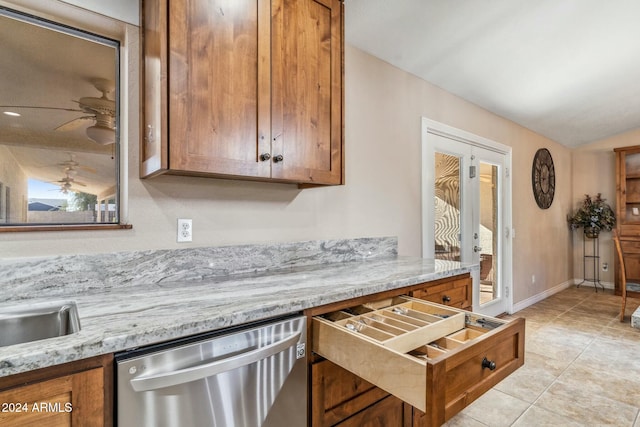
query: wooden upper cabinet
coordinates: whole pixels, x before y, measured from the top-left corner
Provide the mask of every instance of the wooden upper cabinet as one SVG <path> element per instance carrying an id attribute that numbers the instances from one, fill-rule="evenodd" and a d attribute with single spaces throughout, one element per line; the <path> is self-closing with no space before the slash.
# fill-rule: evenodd
<path id="1" fill-rule="evenodd" d="M 621 246 L 625 254 L 625 260 L 627 280 L 640 281 L 640 146 L 631 146 L 614 149 L 616 156 L 616 211 L 617 229 L 619 233 Z M 615 293 L 620 295 L 620 264 L 615 259 Z M 640 293 L 635 296 L 640 297 Z"/>
<path id="2" fill-rule="evenodd" d="M 640 197 L 640 146 L 632 146 L 614 149 L 616 156 L 616 188 L 617 226 L 621 236 L 633 236 L 640 239 Z"/>
<path id="3" fill-rule="evenodd" d="M 272 4 L 273 21 L 272 58 L 272 130 L 274 155 L 282 154 L 283 160 L 273 165 L 273 177 L 303 182 L 337 184 L 341 183 L 342 137 L 342 5 L 339 0 L 274 0 Z"/>
<path id="4" fill-rule="evenodd" d="M 144 46 L 145 104 L 141 172 L 142 178 L 162 173 L 280 181 L 310 184 L 342 184 L 343 55 L 342 4 L 341 0 L 163 0 L 144 2 Z"/>

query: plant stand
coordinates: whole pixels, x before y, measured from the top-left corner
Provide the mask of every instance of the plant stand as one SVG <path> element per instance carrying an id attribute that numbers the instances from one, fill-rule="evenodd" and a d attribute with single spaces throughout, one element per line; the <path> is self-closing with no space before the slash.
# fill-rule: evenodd
<path id="1" fill-rule="evenodd" d="M 604 285 L 600 282 L 599 273 L 599 235 L 592 237 L 588 237 L 586 231 L 583 235 L 583 280 L 576 285 L 578 289 L 583 282 L 593 282 L 595 291 L 598 292 L 598 286 L 599 284 L 604 292 Z M 589 262 L 592 262 L 593 266 L 593 277 L 587 277 L 586 269 Z M 588 255 L 586 251 L 587 245 L 587 239 L 591 240 L 592 244 L 591 251 Z"/>

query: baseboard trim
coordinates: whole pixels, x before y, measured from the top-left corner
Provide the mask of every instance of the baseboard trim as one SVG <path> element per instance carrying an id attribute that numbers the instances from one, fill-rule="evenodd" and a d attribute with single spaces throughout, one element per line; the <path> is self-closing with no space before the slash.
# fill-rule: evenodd
<path id="1" fill-rule="evenodd" d="M 517 303 L 513 307 L 513 313 L 514 313 L 545 299 L 555 294 L 568 288 L 573 285 L 578 285 L 583 279 L 571 279 L 562 283 Z M 614 284 L 610 282 L 600 282 L 604 287 L 606 289 L 614 289 Z M 583 287 L 593 287 L 595 283 L 587 281 L 580 285 Z"/>
<path id="2" fill-rule="evenodd" d="M 606 282 L 600 281 L 600 284 L 606 289 L 614 289 L 615 287 L 613 282 Z M 594 286 L 594 282 L 592 281 L 586 281 L 580 286 L 588 287 L 592 287 Z M 573 279 L 575 285 L 577 285 L 584 280 L 582 279 Z"/>

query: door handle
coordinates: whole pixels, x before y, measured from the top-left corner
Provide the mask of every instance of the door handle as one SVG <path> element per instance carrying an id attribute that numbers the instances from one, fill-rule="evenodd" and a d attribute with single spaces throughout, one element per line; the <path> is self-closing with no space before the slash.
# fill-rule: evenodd
<path id="1" fill-rule="evenodd" d="M 476 252 L 476 253 L 481 251 L 482 249 L 482 247 L 476 245 L 476 246 L 473 247 L 474 252 Z"/>
<path id="2" fill-rule="evenodd" d="M 132 388 L 137 392 L 154 390 L 195 381 L 248 365 L 276 354 L 288 349 L 297 344 L 302 332 L 298 332 L 284 339 L 258 349 L 239 354 L 235 356 L 183 369 L 151 375 L 146 377 L 142 376 L 130 380 Z"/>

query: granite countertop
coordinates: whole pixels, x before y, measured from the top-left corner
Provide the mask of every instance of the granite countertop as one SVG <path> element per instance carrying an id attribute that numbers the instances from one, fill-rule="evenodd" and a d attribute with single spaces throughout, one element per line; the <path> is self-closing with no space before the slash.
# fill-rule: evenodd
<path id="1" fill-rule="evenodd" d="M 278 269 L 177 280 L 137 283 L 133 286 L 117 286 L 104 283 L 100 286 L 86 286 L 80 293 L 77 286 L 52 288 L 48 291 L 41 289 L 34 295 L 24 295 L 16 285 L 14 295 L 20 293 L 22 297 L 0 304 L 0 308 L 22 304 L 68 300 L 77 301 L 82 330 L 75 334 L 27 343 L 0 347 L 0 377 L 108 353 L 112 353 L 204 332 L 289 314 L 330 303 L 466 273 L 479 266 L 449 261 L 437 261 L 419 258 L 385 256 L 371 259 L 355 259 L 311 265 L 299 265 Z"/>

